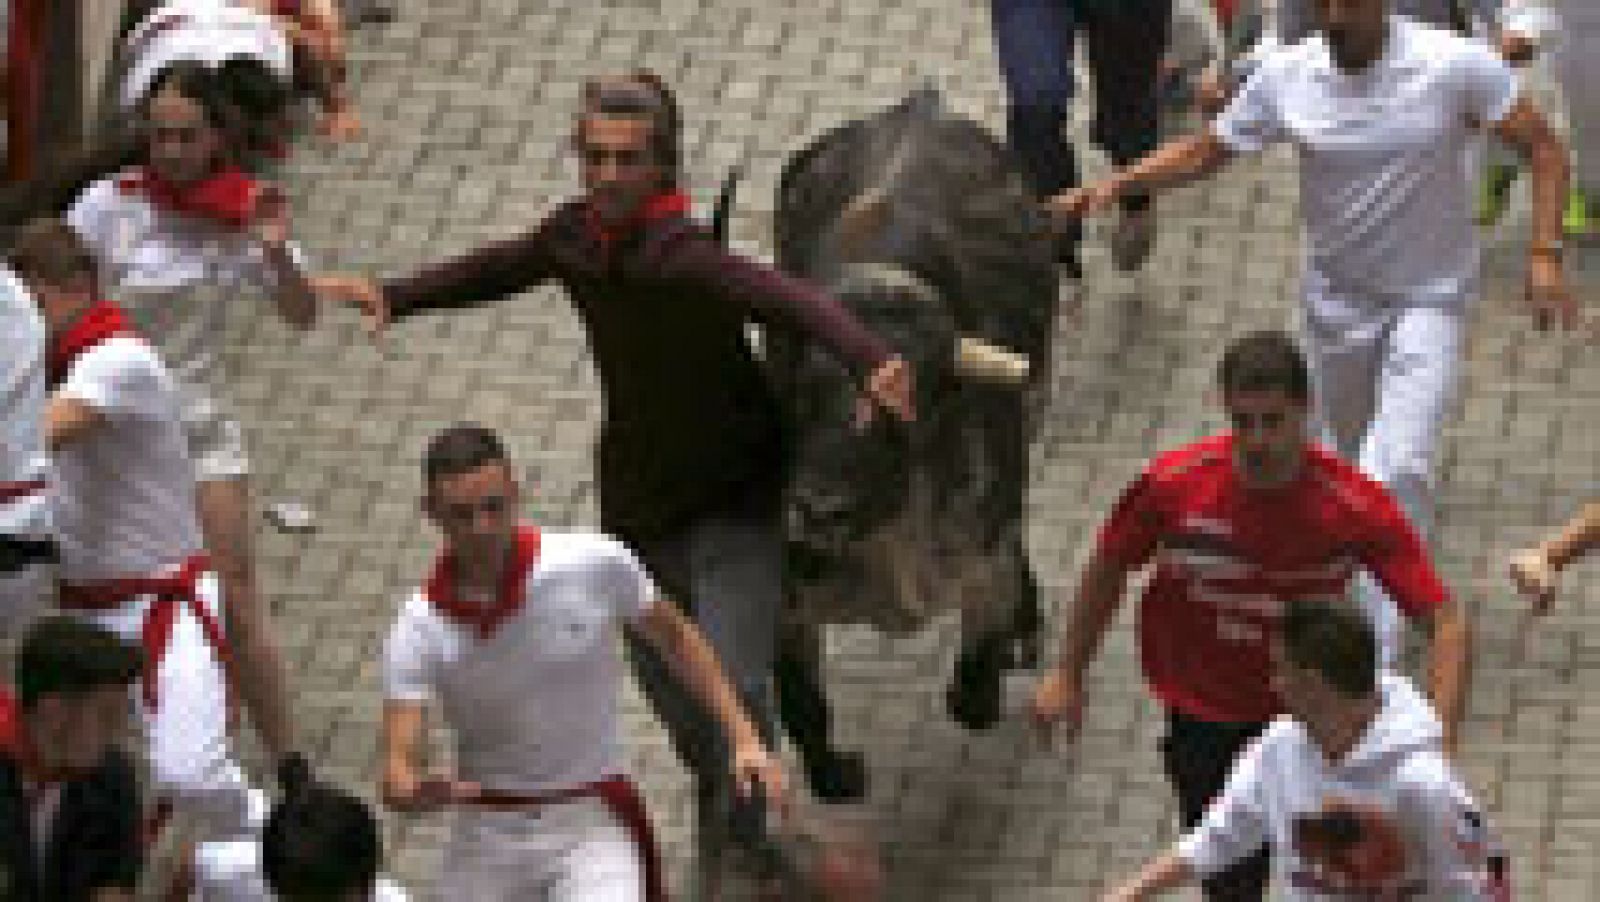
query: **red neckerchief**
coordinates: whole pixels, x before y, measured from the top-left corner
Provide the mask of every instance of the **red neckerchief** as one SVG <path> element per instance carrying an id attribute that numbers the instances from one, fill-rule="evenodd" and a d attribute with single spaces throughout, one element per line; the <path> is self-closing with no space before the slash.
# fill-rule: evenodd
<path id="1" fill-rule="evenodd" d="M 143 167 L 119 179 L 118 186 L 124 194 L 142 196 L 154 206 L 165 211 L 207 220 L 234 230 L 244 229 L 255 220 L 260 202 L 266 193 L 264 184 L 237 166 L 229 165 L 198 181 L 180 184 L 164 178 L 148 167 Z"/>
<path id="2" fill-rule="evenodd" d="M 65 770 L 46 767 L 39 759 L 37 748 L 29 737 L 17 703 L 10 692 L 0 691 L 0 755 L 10 758 L 17 767 L 19 775 L 26 785 L 25 793 L 31 808 L 49 787 L 70 779 L 73 775 Z"/>
<path id="3" fill-rule="evenodd" d="M 53 387 L 63 382 L 76 359 L 91 348 L 113 337 L 136 334 L 125 313 L 118 306 L 106 301 L 99 301 L 87 308 L 70 327 L 51 336 L 48 344 L 46 366 L 48 384 Z"/>
<path id="4" fill-rule="evenodd" d="M 604 248 L 608 248 L 623 238 L 647 226 L 663 220 L 687 215 L 691 208 L 690 198 L 684 191 L 674 189 L 658 193 L 644 202 L 637 211 L 621 223 L 611 224 L 604 223 L 592 206 L 584 206 L 585 224 L 589 232 Z"/>
<path id="5" fill-rule="evenodd" d="M 504 574 L 493 603 L 488 605 L 476 604 L 462 600 L 457 594 L 456 561 L 448 551 L 440 555 L 424 588 L 427 599 L 446 619 L 472 628 L 481 639 L 487 639 L 499 625 L 516 613 L 525 603 L 526 578 L 537 560 L 541 542 L 539 530 L 529 526 L 520 526 L 517 531 L 512 564 Z"/>

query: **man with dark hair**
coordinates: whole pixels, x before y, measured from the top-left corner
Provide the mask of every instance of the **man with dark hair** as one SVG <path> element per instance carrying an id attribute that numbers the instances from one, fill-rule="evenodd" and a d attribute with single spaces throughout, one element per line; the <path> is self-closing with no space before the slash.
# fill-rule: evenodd
<path id="1" fill-rule="evenodd" d="M 318 785 L 280 801 L 268 817 L 262 839 L 263 871 L 269 885 L 278 898 L 287 902 L 316 900 L 330 902 L 365 902 L 372 898 L 382 859 L 382 841 L 377 821 L 361 801 L 335 788 Z"/>
<path id="2" fill-rule="evenodd" d="M 1218 871 L 1264 847 L 1272 848 L 1275 878 L 1281 897 L 1292 902 L 1353 899 L 1405 899 L 1423 902 L 1493 902 L 1507 898 L 1508 864 L 1468 791 L 1451 766 L 1435 713 L 1405 678 L 1377 674 L 1378 645 L 1372 626 L 1356 608 L 1298 599 L 1286 605 L 1275 637 L 1272 675 L 1286 712 L 1241 756 L 1219 798 L 1180 842 L 1106 897 L 1107 902 L 1135 902 Z"/>
<path id="3" fill-rule="evenodd" d="M 783 593 L 779 512 L 786 460 L 783 416 L 747 339 L 746 324 L 754 316 L 801 329 L 864 377 L 863 424 L 881 407 L 902 418 L 914 416 L 911 367 L 831 296 L 729 250 L 689 217 L 689 199 L 678 187 L 678 111 L 669 89 L 652 73 L 637 71 L 595 79 L 584 87 L 573 140 L 581 161 L 584 197 L 562 205 L 531 231 L 379 287 L 365 278 L 322 279 L 324 292 L 359 303 L 378 327 L 392 317 L 478 306 L 554 280 L 565 287 L 587 330 L 604 397 L 605 417 L 597 458 L 602 530 L 636 549 L 652 574 L 703 629 L 764 734 L 775 735 L 771 674 Z M 730 795 L 717 731 L 648 647 L 631 642 L 638 679 L 694 776 L 703 850 L 715 851 L 728 833 L 758 846 L 760 817 L 739 805 L 722 814 Z"/>
<path id="4" fill-rule="evenodd" d="M 1430 631 L 1430 690 L 1445 720 L 1447 749 L 1462 713 L 1468 655 L 1467 626 L 1397 504 L 1386 489 L 1305 437 L 1310 398 L 1305 363 L 1286 334 L 1261 331 L 1236 340 L 1226 352 L 1218 374 L 1231 431 L 1158 456 L 1118 500 L 1079 583 L 1077 602 L 1064 628 L 1061 660 L 1036 689 L 1031 713 L 1045 728 L 1064 718 L 1074 732 L 1080 726 L 1085 700 L 1084 675 L 1116 613 L 1129 578 L 1153 561 L 1156 566 L 1138 613 L 1139 646 L 1146 679 L 1167 712 L 1169 727 L 1161 750 L 1186 828 L 1194 825 L 1220 789 L 1235 758 L 1283 707 L 1269 680 L 1270 639 L 1287 600 L 1309 596 L 1341 604 L 1354 574 L 1363 567 L 1393 594 L 1407 614 Z M 1263 892 L 1269 863 L 1258 855 L 1225 872 L 1207 875 L 1206 895 L 1213 900 L 1254 899 Z"/>
<path id="5" fill-rule="evenodd" d="M 1211 176 L 1236 157 L 1285 143 L 1297 151 L 1305 240 L 1304 334 L 1317 394 L 1318 421 L 1327 445 L 1392 491 L 1417 533 L 1427 540 L 1435 530 L 1435 460 L 1442 423 L 1455 402 L 1470 310 L 1480 285 L 1480 249 L 1471 209 L 1467 163 L 1484 135 L 1491 133 L 1532 162 L 1533 208 L 1525 297 L 1536 328 L 1576 329 L 1579 311 L 1565 274 L 1562 218 L 1569 170 L 1566 150 L 1508 65 L 1486 43 L 1391 13 L 1396 0 L 1314 0 L 1315 34 L 1269 53 L 1222 114 L 1193 135 L 1177 139 L 1093 185 L 1055 198 L 1054 211 L 1071 218 L 1106 209 L 1122 196 L 1152 193 Z M 1378 585 L 1363 576 L 1355 591 L 1377 627 L 1384 660 L 1393 663 L 1401 653 L 1399 611 Z"/>
<path id="6" fill-rule="evenodd" d="M 425 583 L 405 601 L 387 642 L 382 791 L 388 804 L 410 812 L 460 805 L 436 893 L 439 898 L 493 902 L 663 902 L 666 888 L 642 799 L 625 773 L 617 700 L 621 674 L 613 640 L 619 626 L 637 635 L 665 661 L 718 725 L 723 767 L 742 797 L 763 794 L 770 805 L 783 805 L 783 776 L 704 637 L 660 591 L 627 547 L 606 535 L 544 531 L 518 520 L 519 485 L 497 435 L 481 426 L 462 424 L 435 436 L 425 453 L 423 509 L 447 542 Z M 437 777 L 422 773 L 420 757 L 428 701 L 434 700 L 455 734 L 457 775 Z"/>
<path id="7" fill-rule="evenodd" d="M 0 691 L 0 898 L 12 902 L 131 902 L 142 865 L 140 838 L 141 813 L 135 767 L 117 744 L 128 726 L 129 688 L 139 677 L 143 663 L 139 649 L 98 626 L 64 617 L 47 617 L 35 623 L 24 639 L 15 665 L 16 696 Z"/>
<path id="8" fill-rule="evenodd" d="M 203 551 L 195 475 L 181 419 L 182 395 L 172 374 L 118 306 L 100 299 L 93 258 L 75 231 L 61 221 L 40 220 L 23 229 L 9 260 L 32 294 L 49 332 L 44 440 L 52 459 L 51 516 L 59 554 L 59 608 L 145 646 L 150 658 L 137 698 L 156 791 L 182 823 L 194 825 L 201 842 L 254 835 L 267 803 L 231 755 L 229 691 L 238 691 L 248 701 L 265 695 L 250 668 L 230 668 L 229 644 L 240 641 L 236 631 L 224 638 L 223 618 L 238 600 L 222 590 Z M 310 778 L 304 755 L 289 750 L 277 759 L 278 774 L 287 789 Z"/>

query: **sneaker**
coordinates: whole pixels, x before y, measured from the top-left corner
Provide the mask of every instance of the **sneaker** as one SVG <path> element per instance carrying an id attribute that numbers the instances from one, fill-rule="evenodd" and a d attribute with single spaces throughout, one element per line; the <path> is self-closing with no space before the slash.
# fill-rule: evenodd
<path id="1" fill-rule="evenodd" d="M 1575 187 L 1570 190 L 1563 217 L 1564 232 L 1568 237 L 1583 239 L 1600 236 L 1600 222 L 1596 218 L 1596 214 L 1600 212 L 1594 209 L 1594 201 L 1581 189 Z"/>
<path id="2" fill-rule="evenodd" d="M 1509 207 L 1510 191 L 1518 176 L 1517 167 L 1501 164 L 1490 164 L 1480 182 L 1477 204 L 1476 219 L 1478 225 L 1486 227 L 1496 224 L 1504 215 Z"/>
<path id="3" fill-rule="evenodd" d="M 1113 261 L 1119 271 L 1132 272 L 1143 267 L 1153 248 L 1155 232 L 1153 206 L 1139 211 L 1123 210 L 1111 237 L 1110 248 Z"/>

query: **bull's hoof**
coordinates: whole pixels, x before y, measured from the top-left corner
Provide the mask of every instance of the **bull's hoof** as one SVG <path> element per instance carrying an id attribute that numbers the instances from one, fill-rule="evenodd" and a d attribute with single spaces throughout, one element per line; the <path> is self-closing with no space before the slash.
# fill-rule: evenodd
<path id="1" fill-rule="evenodd" d="M 815 798 L 826 803 L 844 803 L 860 801 L 866 797 L 868 789 L 868 771 L 864 755 L 858 752 L 838 752 L 830 750 L 819 758 L 805 760 L 805 767 L 808 783 Z"/>
<path id="2" fill-rule="evenodd" d="M 956 672 L 946 694 L 947 707 L 952 718 L 967 729 L 976 731 L 989 730 L 999 723 L 1002 713 L 1004 664 L 1007 660 L 1002 650 L 965 654 L 957 661 Z"/>

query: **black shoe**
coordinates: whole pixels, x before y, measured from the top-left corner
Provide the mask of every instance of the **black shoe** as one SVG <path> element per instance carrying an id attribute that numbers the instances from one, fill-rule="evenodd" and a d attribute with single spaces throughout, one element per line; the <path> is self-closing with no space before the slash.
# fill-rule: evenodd
<path id="1" fill-rule="evenodd" d="M 993 728 L 1002 717 L 1003 675 L 1008 656 L 1005 642 L 990 641 L 983 647 L 962 653 L 956 663 L 955 672 L 946 694 L 947 709 L 954 720 L 969 730 L 980 731 Z"/>
<path id="2" fill-rule="evenodd" d="M 803 760 L 808 784 L 814 796 L 821 801 L 827 803 L 860 801 L 866 797 L 868 788 L 868 772 L 864 755 L 859 752 L 840 752 L 829 750 L 819 757 Z"/>

